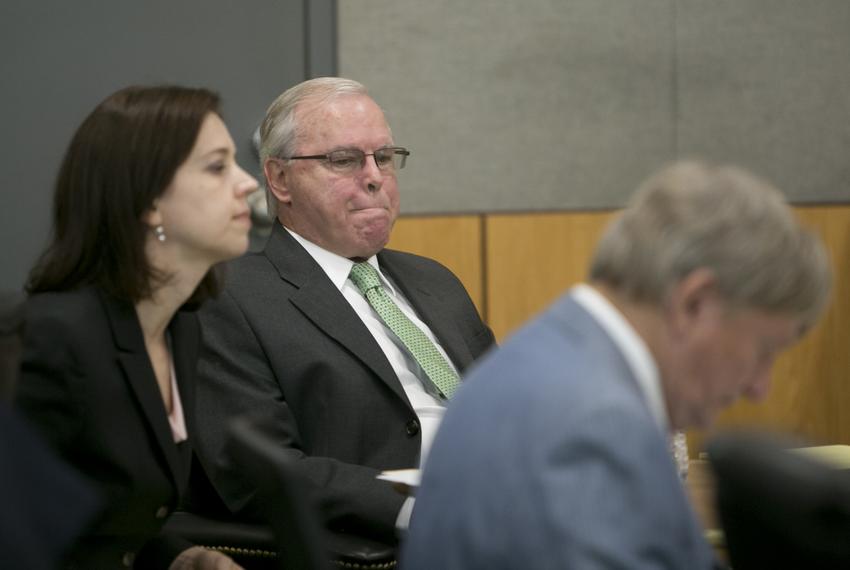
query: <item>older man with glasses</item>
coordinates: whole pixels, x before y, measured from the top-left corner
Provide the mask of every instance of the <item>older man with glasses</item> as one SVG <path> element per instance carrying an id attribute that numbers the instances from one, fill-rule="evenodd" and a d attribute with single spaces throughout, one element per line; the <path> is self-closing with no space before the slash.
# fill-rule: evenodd
<path id="1" fill-rule="evenodd" d="M 495 342 L 492 333 L 480 318 L 463 285 L 448 269 L 433 260 L 385 248 L 399 210 L 398 174 L 411 153 L 395 143 L 382 111 L 359 82 L 337 78 L 318 78 L 291 87 L 271 105 L 261 128 L 260 156 L 265 175 L 269 210 L 277 218 L 264 251 L 236 260 L 229 269 L 227 288 L 215 303 L 207 303 L 201 313 L 204 342 L 198 400 L 200 460 L 230 511 L 246 518 L 260 515 L 252 488 L 229 458 L 225 425 L 231 417 L 250 413 L 291 456 L 297 467 L 313 484 L 330 528 L 394 541 L 396 526 L 404 526 L 412 503 L 375 476 L 384 470 L 416 467 L 424 456 L 463 371 Z"/>

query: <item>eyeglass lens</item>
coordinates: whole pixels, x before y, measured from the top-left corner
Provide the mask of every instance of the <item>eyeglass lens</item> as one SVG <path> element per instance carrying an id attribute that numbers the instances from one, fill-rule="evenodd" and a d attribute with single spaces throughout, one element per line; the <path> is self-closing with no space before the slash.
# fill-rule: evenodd
<path id="1" fill-rule="evenodd" d="M 401 149 L 393 148 L 380 148 L 369 155 L 358 149 L 346 149 L 335 151 L 328 153 L 327 158 L 329 165 L 336 170 L 343 171 L 351 171 L 365 166 L 366 157 L 371 155 L 379 169 L 384 170 L 396 170 L 404 167 L 406 160 L 406 154 Z"/>

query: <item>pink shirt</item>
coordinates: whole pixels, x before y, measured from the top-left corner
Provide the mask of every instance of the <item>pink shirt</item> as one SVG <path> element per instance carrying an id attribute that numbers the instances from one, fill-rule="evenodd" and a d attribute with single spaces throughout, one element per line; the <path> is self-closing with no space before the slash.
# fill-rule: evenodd
<path id="1" fill-rule="evenodd" d="M 172 358 L 170 360 L 170 386 L 172 401 L 172 410 L 168 415 L 168 419 L 173 437 L 175 443 L 180 443 L 188 438 L 183 411 L 182 405 L 176 380 L 176 374 Z M 171 348 L 170 335 L 169 337 L 169 348 Z"/>

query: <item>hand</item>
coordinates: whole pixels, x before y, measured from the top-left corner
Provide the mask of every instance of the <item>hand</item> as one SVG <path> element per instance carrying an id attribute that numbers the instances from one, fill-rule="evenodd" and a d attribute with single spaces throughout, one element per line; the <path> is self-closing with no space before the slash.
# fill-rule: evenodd
<path id="1" fill-rule="evenodd" d="M 181 552 L 169 567 L 169 570 L 244 570 L 244 568 L 237 564 L 229 557 L 221 553 L 214 550 L 210 550 L 199 546 L 195 546 Z"/>

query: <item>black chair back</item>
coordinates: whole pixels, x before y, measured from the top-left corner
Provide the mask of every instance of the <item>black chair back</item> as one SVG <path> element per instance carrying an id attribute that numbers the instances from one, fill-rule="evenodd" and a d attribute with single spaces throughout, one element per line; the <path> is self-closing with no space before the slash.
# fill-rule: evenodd
<path id="1" fill-rule="evenodd" d="M 709 460 L 715 475 L 717 504 L 731 565 L 735 570 L 778 569 L 791 568 L 813 570 L 850 569 L 850 471 L 837 469 L 789 450 L 793 442 L 757 434 L 729 433 L 714 439 L 708 446 Z"/>
<path id="2" fill-rule="evenodd" d="M 256 485 L 258 497 L 264 508 L 265 514 L 274 534 L 280 568 L 288 570 L 327 570 L 330 566 L 331 556 L 328 549 L 328 538 L 325 530 L 319 521 L 318 512 L 310 499 L 308 485 L 292 467 L 292 461 L 279 446 L 268 438 L 245 417 L 232 421 L 231 434 L 237 444 L 232 446 L 234 458 L 242 467 L 247 478 Z"/>

